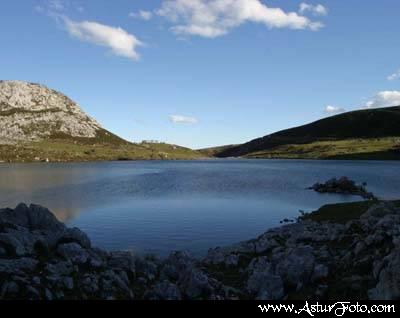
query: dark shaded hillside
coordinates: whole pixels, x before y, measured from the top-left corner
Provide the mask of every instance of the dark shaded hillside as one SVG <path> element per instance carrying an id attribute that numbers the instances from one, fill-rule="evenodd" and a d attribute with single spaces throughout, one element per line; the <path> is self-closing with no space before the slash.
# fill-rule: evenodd
<path id="1" fill-rule="evenodd" d="M 268 150 L 278 146 L 298 144 L 307 144 L 319 141 L 333 141 L 351 139 L 362 139 L 391 137 L 400 136 L 400 106 L 395 107 L 354 111 L 319 120 L 310 124 L 294 128 L 281 131 L 249 142 L 244 144 L 226 149 L 216 154 L 217 157 L 233 157 L 244 156 L 248 154 Z"/>
<path id="2" fill-rule="evenodd" d="M 208 157 L 215 157 L 217 153 L 218 154 L 228 149 L 238 146 L 239 145 L 228 145 L 224 146 L 215 147 L 199 149 L 197 151 L 202 154 Z"/>

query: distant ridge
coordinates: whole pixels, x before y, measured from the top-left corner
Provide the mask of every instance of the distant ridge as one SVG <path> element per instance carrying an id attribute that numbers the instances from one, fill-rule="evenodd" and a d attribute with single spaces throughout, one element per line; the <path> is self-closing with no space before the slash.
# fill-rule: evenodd
<path id="1" fill-rule="evenodd" d="M 301 145 L 310 144 L 318 142 L 325 142 L 322 146 L 327 145 L 331 142 L 343 141 L 355 139 L 360 139 L 364 140 L 376 138 L 400 137 L 400 106 L 385 108 L 369 109 L 354 111 L 322 119 L 306 125 L 290 129 L 285 130 L 250 141 L 241 145 L 225 148 L 221 151 L 213 154 L 218 157 L 235 157 L 248 156 L 259 153 L 262 158 L 262 152 L 268 152 L 283 146 L 292 145 Z M 266 157 L 274 157 L 273 153 L 265 153 Z M 278 157 L 285 157 L 283 149 Z M 352 151 L 347 151 L 347 156 Z"/>

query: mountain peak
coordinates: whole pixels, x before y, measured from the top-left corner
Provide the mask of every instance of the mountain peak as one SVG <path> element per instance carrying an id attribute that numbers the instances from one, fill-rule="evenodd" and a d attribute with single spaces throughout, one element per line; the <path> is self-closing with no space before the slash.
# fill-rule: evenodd
<path id="1" fill-rule="evenodd" d="M 0 144 L 11 144 L 22 142 L 37 141 L 61 134 L 71 137 L 95 138 L 98 132 L 103 130 L 99 123 L 84 113 L 78 104 L 59 92 L 48 88 L 42 85 L 20 81 L 0 81 Z"/>

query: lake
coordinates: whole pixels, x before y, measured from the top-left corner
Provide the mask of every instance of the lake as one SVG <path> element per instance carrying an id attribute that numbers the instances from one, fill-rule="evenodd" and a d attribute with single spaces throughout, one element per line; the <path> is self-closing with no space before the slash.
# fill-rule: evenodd
<path id="1" fill-rule="evenodd" d="M 359 197 L 316 193 L 305 188 L 317 182 L 345 175 L 359 182 L 368 182 L 368 189 L 381 198 L 390 199 L 400 198 L 400 162 L 362 161 L 248 160 L 233 160 L 177 161 L 150 161 L 60 164 L 0 164 L 0 207 L 13 207 L 20 202 L 41 204 L 52 210 L 58 218 L 71 226 L 79 227 L 89 235 L 94 245 L 111 250 L 123 249 L 141 253 L 154 253 L 164 256 L 173 250 L 188 250 L 198 256 L 204 255 L 210 247 L 222 246 L 253 238 L 270 228 L 279 225 L 282 219 L 299 217 L 299 210 L 312 211 L 327 203 L 358 201 Z"/>

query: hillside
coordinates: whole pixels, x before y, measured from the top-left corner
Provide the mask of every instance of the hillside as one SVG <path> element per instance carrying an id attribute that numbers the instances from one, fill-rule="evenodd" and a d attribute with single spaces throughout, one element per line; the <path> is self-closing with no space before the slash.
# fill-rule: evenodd
<path id="1" fill-rule="evenodd" d="M 214 157 L 218 154 L 224 151 L 233 147 L 235 147 L 238 145 L 227 145 L 225 146 L 213 147 L 200 149 L 196 150 L 200 153 L 206 156 L 207 157 Z"/>
<path id="2" fill-rule="evenodd" d="M 157 143 L 150 143 L 134 144 L 126 141 L 103 128 L 97 121 L 90 117 L 74 102 L 65 95 L 41 85 L 19 81 L 0 81 L 0 162 L 65 161 L 127 160 L 142 159 L 193 159 L 201 157 L 200 153 L 179 146 Z"/>
<path id="3" fill-rule="evenodd" d="M 218 157 L 240 157 L 263 158 L 302 158 L 315 159 L 319 158 L 340 159 L 400 159 L 399 149 L 400 145 L 400 106 L 394 107 L 354 111 L 322 119 L 307 125 L 285 130 L 236 146 L 225 149 L 215 154 Z"/>

